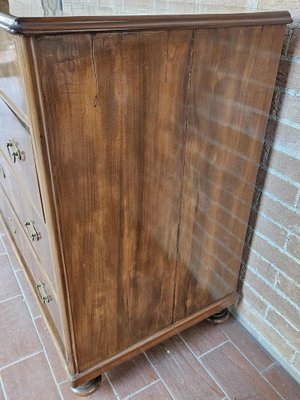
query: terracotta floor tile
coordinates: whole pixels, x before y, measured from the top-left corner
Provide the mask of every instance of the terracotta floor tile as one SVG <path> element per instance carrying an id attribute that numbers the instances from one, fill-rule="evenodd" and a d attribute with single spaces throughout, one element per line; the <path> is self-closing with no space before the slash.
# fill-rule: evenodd
<path id="1" fill-rule="evenodd" d="M 21 292 L 18 284 L 16 280 L 7 255 L 0 255 L 0 301 L 2 301 L 15 296 L 21 294 Z"/>
<path id="2" fill-rule="evenodd" d="M 141 354 L 133 359 L 108 372 L 108 376 L 118 395 L 122 399 L 141 389 L 145 386 L 148 385 L 159 378 L 156 373 L 146 358 L 144 354 Z"/>
<path id="3" fill-rule="evenodd" d="M 55 376 L 57 383 L 62 382 L 69 378 L 69 376 L 63 365 L 63 363 L 60 357 L 53 341 L 45 323 L 43 316 L 35 319 L 36 326 L 40 335 L 51 366 Z"/>
<path id="4" fill-rule="evenodd" d="M 210 372 L 216 381 L 224 390 L 229 398 L 259 400 L 279 400 L 280 397 L 260 374 L 234 346 L 230 343 L 226 343 L 215 350 L 202 357 L 201 359 L 204 365 Z"/>
<path id="5" fill-rule="evenodd" d="M 130 399 L 135 400 L 172 400 L 171 396 L 164 385 L 161 381 L 160 381 L 153 384 L 135 395 L 131 396 Z"/>
<path id="6" fill-rule="evenodd" d="M 187 330 L 182 332 L 180 335 L 193 351 L 197 356 L 199 356 L 224 342 L 228 339 L 221 330 L 218 326 L 213 326 L 205 321 L 192 327 Z"/>
<path id="7" fill-rule="evenodd" d="M 300 385 L 291 377 L 278 365 L 269 369 L 263 374 L 267 379 L 281 395 L 285 400 L 300 400 Z"/>
<path id="8" fill-rule="evenodd" d="M 4 388 L 7 394 L 9 400 L 36 400 L 34 399 L 43 400 L 59 400 L 60 398 L 57 388 L 53 379 L 47 362 L 44 353 L 40 353 L 36 355 L 12 365 L 1 372 Z"/>
<path id="9" fill-rule="evenodd" d="M 220 326 L 223 331 L 230 339 L 257 369 L 261 371 L 271 365 L 275 361 L 272 356 L 267 353 L 244 327 L 235 319 L 232 316 L 228 321 Z"/>
<path id="10" fill-rule="evenodd" d="M 0 340 L 1 344 L 0 349 L 0 368 L 17 361 L 22 358 L 41 350 L 41 344 L 36 332 L 25 302 L 22 297 L 19 297 L 0 304 L 0 325 L 1 329 L 0 334 Z"/>
<path id="11" fill-rule="evenodd" d="M 19 284 L 21 287 L 23 291 L 29 307 L 33 318 L 38 316 L 42 314 L 41 313 L 38 305 L 32 292 L 32 289 L 30 288 L 23 271 L 19 269 L 16 273 Z"/>
<path id="12" fill-rule="evenodd" d="M 162 379 L 170 391 L 173 397 L 177 400 L 198 400 L 202 398 L 206 400 L 219 399 L 224 399 L 224 394 L 219 387 L 211 378 L 179 337 L 176 336 L 148 351 L 147 354 Z"/>
<path id="13" fill-rule="evenodd" d="M 8 254 L 13 268 L 15 270 L 17 270 L 21 268 L 20 264 L 14 252 L 8 239 L 6 235 L 5 235 L 1 237 L 1 241 L 2 240 Z"/>
<path id="14" fill-rule="evenodd" d="M 102 381 L 98 390 L 93 394 L 91 396 L 83 397 L 83 399 L 90 400 L 116 400 L 117 398 L 114 394 L 114 393 L 105 375 L 104 375 L 102 379 Z M 70 389 L 70 382 L 66 382 L 62 384 L 61 383 L 60 387 L 63 397 L 64 400 L 79 400 L 80 398 L 72 393 Z"/>

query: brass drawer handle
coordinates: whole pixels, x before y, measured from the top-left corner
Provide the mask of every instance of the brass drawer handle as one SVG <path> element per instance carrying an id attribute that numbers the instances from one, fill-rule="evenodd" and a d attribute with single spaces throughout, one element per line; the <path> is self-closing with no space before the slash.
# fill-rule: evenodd
<path id="1" fill-rule="evenodd" d="M 29 220 L 29 221 L 25 223 L 25 227 L 27 228 L 28 233 L 32 240 L 33 241 L 39 241 L 41 239 L 41 235 L 37 230 L 33 221 Z"/>
<path id="2" fill-rule="evenodd" d="M 41 301 L 41 302 L 45 304 L 50 302 L 51 300 L 52 299 L 50 295 L 48 295 L 45 289 L 45 284 L 38 280 L 38 283 L 36 284 L 36 288 Z"/>
<path id="3" fill-rule="evenodd" d="M 6 175 L 3 167 L 0 163 L 0 171 L 4 179 L 5 177 L 6 179 Z"/>
<path id="4" fill-rule="evenodd" d="M 7 143 L 7 148 L 9 155 L 12 159 L 15 164 L 17 160 L 21 160 L 22 159 L 22 155 L 15 140 L 10 138 L 8 142 Z"/>

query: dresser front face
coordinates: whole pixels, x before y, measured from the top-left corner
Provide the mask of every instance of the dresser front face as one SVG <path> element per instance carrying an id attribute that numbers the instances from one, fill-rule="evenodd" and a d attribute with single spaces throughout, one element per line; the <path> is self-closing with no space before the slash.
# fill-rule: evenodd
<path id="1" fill-rule="evenodd" d="M 277 67 L 282 44 L 283 26 L 254 27 L 85 34 L 67 34 L 36 37 L 33 44 L 36 73 L 38 77 L 42 104 L 45 111 L 45 146 L 49 156 L 65 265 L 79 372 L 110 357 L 157 332 L 195 313 L 236 290 L 242 252 Z"/>
<path id="2" fill-rule="evenodd" d="M 34 149 L 34 137 L 31 127 L 28 106 L 29 95 L 26 91 L 22 65 L 25 61 L 21 57 L 22 48 L 19 37 L 0 30 L 0 182 L 0 214 L 21 263 L 24 267 L 24 271 L 37 296 L 47 321 L 52 330 L 57 337 L 62 348 L 63 333 L 57 291 L 57 283 L 48 230 L 40 189 L 40 185 Z"/>

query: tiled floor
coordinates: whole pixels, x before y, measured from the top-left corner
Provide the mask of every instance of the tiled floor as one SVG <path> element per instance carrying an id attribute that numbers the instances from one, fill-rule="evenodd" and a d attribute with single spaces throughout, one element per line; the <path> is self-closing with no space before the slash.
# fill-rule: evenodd
<path id="1" fill-rule="evenodd" d="M 129 399 L 136 400 L 165 400 L 169 399 L 182 400 L 251 400 L 300 400 L 300 386 L 284 372 L 280 366 L 270 357 L 236 320 L 232 318 L 221 326 L 212 326 L 203 322 L 104 375 L 100 389 L 88 399 L 97 400 Z M 4 236 L 1 236 L 0 249 L 0 400 L 67 400 L 78 399 L 70 393 L 67 376 L 41 315 L 16 259 L 13 255 Z"/>

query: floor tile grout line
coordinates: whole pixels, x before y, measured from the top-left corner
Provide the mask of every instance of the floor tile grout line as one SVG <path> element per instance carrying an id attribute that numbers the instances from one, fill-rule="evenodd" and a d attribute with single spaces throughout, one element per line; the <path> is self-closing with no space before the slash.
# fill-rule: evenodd
<path id="1" fill-rule="evenodd" d="M 37 328 L 36 324 L 33 318 L 33 315 L 27 301 L 27 299 L 24 292 L 17 275 L 17 271 L 14 271 L 15 279 L 16 279 L 22 293 L 24 297 L 26 306 L 30 316 L 35 330 L 41 345 L 47 362 L 49 367 L 50 372 L 54 381 L 54 383 L 62 400 L 64 400 L 62 396 L 61 392 L 59 388 L 51 365 L 49 361 L 48 355 L 46 351 L 40 335 Z M 43 318 L 42 315 L 41 318 Z"/>
<path id="2" fill-rule="evenodd" d="M 108 381 L 110 386 L 111 386 L 113 392 L 117 399 L 118 400 L 120 400 L 120 398 L 116 390 L 109 377 L 108 373 L 103 374 L 105 375 Z"/>
<path id="3" fill-rule="evenodd" d="M 276 366 L 279 365 L 278 361 L 275 361 L 267 367 L 261 370 L 258 371 L 262 374 L 263 374 L 271 369 Z"/>
<path id="4" fill-rule="evenodd" d="M 262 347 L 258 340 L 247 331 L 235 317 L 235 316 L 232 315 L 233 319 L 245 330 L 246 334 L 250 335 L 250 336 L 253 341 L 265 354 L 273 359 L 274 359 L 274 361 L 271 365 L 277 362 L 267 351 L 267 350 Z M 235 346 L 237 350 L 244 355 L 244 356 L 257 371 L 260 372 L 260 370 L 249 360 L 247 356 L 242 349 L 239 348 L 234 342 L 230 335 L 226 333 L 226 332 L 221 325 L 222 325 L 221 323 L 220 327 L 222 331 L 231 343 Z M 264 369 L 271 367 L 269 366 Z"/>
<path id="5" fill-rule="evenodd" d="M 1 375 L 0 376 L 0 388 L 2 391 L 4 398 L 4 400 L 8 400 L 8 396 L 7 396 L 3 381 Z"/>
<path id="6" fill-rule="evenodd" d="M 229 342 L 229 340 L 226 340 L 224 341 L 218 345 L 211 349 L 205 352 L 196 358 L 198 359 L 203 357 L 207 355 L 216 350 L 225 344 Z"/>
<path id="7" fill-rule="evenodd" d="M 64 400 L 60 390 L 58 386 L 59 386 L 56 379 L 53 369 L 49 360 L 49 358 L 46 350 L 42 340 L 39 332 L 37 328 L 36 324 L 34 320 L 32 320 L 37 333 L 39 339 L 41 343 L 45 356 L 47 362 L 53 379 L 58 391 L 60 395 L 62 400 Z M 43 318 L 42 315 L 41 318 Z"/>
<path id="8" fill-rule="evenodd" d="M 36 352 L 35 352 L 31 354 L 21 358 L 18 360 L 8 364 L 0 368 L 0 373 L 4 370 L 12 366 L 29 359 L 43 352 L 43 350 L 41 350 Z"/>
<path id="9" fill-rule="evenodd" d="M 14 268 L 12 260 L 7 248 L 7 247 L 3 239 L 3 237 L 7 236 L 5 235 L 3 235 L 0 239 L 1 239 L 2 245 L 3 245 L 9 260 L 10 264 L 11 267 L 13 271 L 15 271 Z M 19 267 L 18 271 L 20 269 Z"/>
<path id="10" fill-rule="evenodd" d="M 1 304 L 5 303 L 12 300 L 22 297 L 24 298 L 23 294 L 21 293 L 15 296 L 10 297 L 4 300 L 1 300 L 0 303 Z M 24 301 L 26 301 L 25 298 Z"/>
<path id="11" fill-rule="evenodd" d="M 264 376 L 258 369 L 248 358 L 230 339 L 230 343 L 236 348 L 236 350 L 240 352 L 250 364 L 259 374 L 268 384 L 279 396 L 282 400 L 285 400 L 282 396 L 275 388 Z"/>
<path id="12" fill-rule="evenodd" d="M 144 353 L 143 353 L 150 364 L 161 380 L 163 384 L 173 400 L 176 400 L 172 394 L 169 388 L 165 382 L 164 381 L 160 374 L 154 365 L 151 361 L 145 351 Z"/>
<path id="13" fill-rule="evenodd" d="M 152 386 L 159 382 L 161 382 L 161 379 L 159 378 L 147 385 L 133 393 L 124 398 L 124 400 L 128 400 L 130 399 L 137 394 L 141 393 L 142 392 Z"/>
<path id="14" fill-rule="evenodd" d="M 206 367 L 200 358 L 203 356 L 197 357 L 196 355 L 192 349 L 184 339 L 180 336 L 183 342 L 187 347 L 196 359 L 197 361 L 204 369 L 211 378 L 215 384 L 219 387 L 225 396 L 225 398 L 228 397 L 227 392 L 223 389 L 222 385 L 219 384 L 211 373 Z M 224 344 L 228 342 L 227 341 L 222 343 L 221 344 L 221 345 L 215 347 L 214 350 L 220 347 Z M 211 352 L 207 352 L 202 355 L 207 354 Z M 223 398 L 221 399 L 223 400 Z"/>

